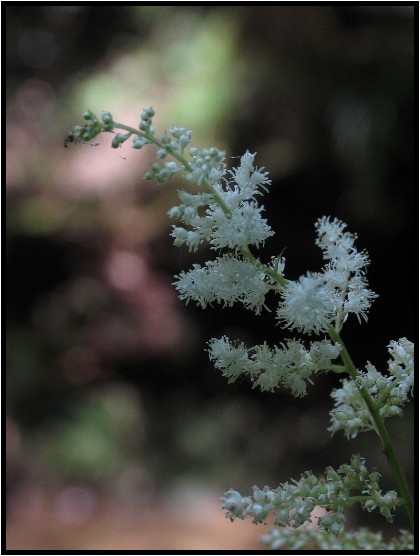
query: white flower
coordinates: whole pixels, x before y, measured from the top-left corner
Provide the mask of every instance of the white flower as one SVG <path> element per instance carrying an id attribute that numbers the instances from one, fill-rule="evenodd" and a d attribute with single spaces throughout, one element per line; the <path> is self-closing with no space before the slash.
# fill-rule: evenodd
<path id="1" fill-rule="evenodd" d="M 390 395 L 395 397 L 401 401 L 401 403 L 405 403 L 409 393 L 413 394 L 414 382 L 414 344 L 405 338 L 402 338 L 397 341 L 391 341 L 388 347 L 388 350 L 392 358 L 388 362 L 388 369 L 391 375 L 394 379 L 393 383 L 395 387 L 391 391 Z"/>
<path id="2" fill-rule="evenodd" d="M 251 497 L 242 497 L 239 492 L 231 489 L 226 493 L 226 497 L 220 498 L 223 503 L 222 508 L 227 510 L 225 515 L 230 518 L 232 522 L 236 518 L 244 519 L 247 514 L 248 510 L 252 503 Z"/>
<path id="3" fill-rule="evenodd" d="M 240 166 L 230 172 L 232 178 L 222 184 L 221 180 L 226 170 L 221 162 L 223 153 L 215 149 L 199 149 L 192 148 L 193 160 L 189 165 L 190 172 L 187 177 L 200 185 L 205 177 L 212 188 L 211 192 L 201 192 L 197 194 L 191 194 L 184 191 L 179 191 L 179 197 L 182 202 L 178 207 L 173 207 L 168 214 L 172 217 L 179 218 L 183 224 L 191 227 L 191 234 L 183 233 L 175 225 L 171 234 L 175 239 L 175 245 L 188 245 L 189 249 L 195 251 L 203 241 L 208 241 L 213 249 L 244 249 L 250 245 L 259 246 L 274 233 L 262 216 L 263 207 L 258 205 L 256 198 L 270 181 L 266 173 L 253 167 L 254 155 L 248 152 L 242 157 Z M 167 169 L 177 170 L 176 165 Z"/>
<path id="4" fill-rule="evenodd" d="M 231 306 L 236 302 L 240 302 L 247 308 L 253 310 L 258 314 L 264 305 L 265 296 L 271 287 L 267 284 L 265 274 L 256 268 L 256 266 L 245 260 L 227 254 L 213 261 L 209 261 L 202 267 L 196 263 L 189 272 L 182 271 L 174 284 L 176 288 L 180 293 L 180 299 L 193 300 L 203 308 L 214 302 L 220 303 L 224 306 Z"/>
<path id="5" fill-rule="evenodd" d="M 355 438 L 359 432 L 374 430 L 374 425 L 371 419 L 369 411 L 363 399 L 358 386 L 355 382 L 345 379 L 341 379 L 341 388 L 332 390 L 331 396 L 334 400 L 334 408 L 330 411 L 331 425 L 328 429 L 333 434 L 339 430 L 343 430 L 347 438 Z"/>
<path id="6" fill-rule="evenodd" d="M 277 311 L 277 318 L 284 323 L 284 327 L 300 330 L 306 333 L 325 331 L 327 326 L 331 323 L 335 315 L 335 310 L 337 302 L 336 293 L 323 278 L 318 275 L 309 273 L 305 276 L 300 277 L 297 282 L 290 281 L 281 293 L 282 301 Z"/>
<path id="7" fill-rule="evenodd" d="M 367 313 L 371 305 L 373 299 L 377 298 L 377 295 L 366 287 L 366 281 L 361 276 L 357 275 L 350 278 L 348 281 L 347 293 L 342 308 L 342 313 L 344 316 L 344 320 L 346 320 L 348 314 L 352 313 L 356 315 L 360 324 L 362 318 L 367 322 Z"/>
<path id="8" fill-rule="evenodd" d="M 265 186 L 271 183 L 267 176 L 268 176 L 268 172 L 263 172 L 263 168 L 256 170 L 253 166 L 254 159 L 256 153 L 252 154 L 247 151 L 241 158 L 240 166 L 228 172 L 233 176 L 233 180 L 230 181 L 230 189 L 234 194 L 231 198 L 237 197 L 240 202 L 249 199 L 255 199 L 255 195 L 260 194 L 259 187 L 266 190 Z"/>
<path id="9" fill-rule="evenodd" d="M 317 234 L 316 244 L 322 249 L 325 260 L 339 259 L 343 257 L 347 257 L 351 258 L 351 254 L 354 249 L 354 242 L 357 236 L 354 235 L 349 232 L 343 232 L 347 225 L 336 218 L 331 222 L 329 217 L 324 216 L 315 223 Z"/>
<path id="10" fill-rule="evenodd" d="M 248 375 L 253 383 L 253 387 L 258 387 L 263 391 L 272 391 L 276 388 L 283 386 L 290 388 L 294 396 L 302 396 L 306 394 L 306 382 L 310 380 L 310 375 L 316 372 L 328 369 L 332 364 L 332 360 L 338 357 L 340 349 L 338 344 L 333 345 L 329 341 L 313 342 L 309 350 L 300 342 L 296 340 L 289 340 L 284 344 L 271 348 L 266 344 L 258 345 L 251 348 L 246 348 L 243 343 L 233 343 L 225 336 L 220 339 L 212 339 L 209 343 L 209 355 L 216 368 L 220 369 L 225 377 L 231 382 L 235 381 L 240 375 Z"/>
<path id="11" fill-rule="evenodd" d="M 263 207 L 259 207 L 254 201 L 249 202 L 243 202 L 240 206 L 233 208 L 229 217 L 217 206 L 211 205 L 207 212 L 207 218 L 211 226 L 211 232 L 210 243 L 213 249 L 230 248 L 228 249 L 245 248 L 250 245 L 260 246 L 266 239 L 274 234 L 274 233 L 268 225 L 266 220 L 261 217 Z"/>
<path id="12" fill-rule="evenodd" d="M 336 218 L 332 221 L 324 216 L 315 223 L 317 234 L 316 244 L 322 249 L 324 257 L 328 262 L 323 271 L 323 277 L 330 286 L 336 290 L 336 317 L 343 324 L 350 313 L 354 313 L 360 322 L 362 318 L 367 321 L 367 314 L 372 302 L 378 296 L 367 288 L 367 282 L 364 277 L 365 269 L 369 262 L 367 251 L 358 252 L 353 243 L 357 236 L 345 231 L 346 225 Z"/>
<path id="13" fill-rule="evenodd" d="M 331 361 L 339 357 L 341 347 L 339 343 L 332 344 L 329 340 L 323 340 L 322 341 L 312 342 L 310 349 L 310 357 L 314 364 L 318 366 L 318 368 L 323 369 L 328 368 L 329 365 L 331 365 Z"/>

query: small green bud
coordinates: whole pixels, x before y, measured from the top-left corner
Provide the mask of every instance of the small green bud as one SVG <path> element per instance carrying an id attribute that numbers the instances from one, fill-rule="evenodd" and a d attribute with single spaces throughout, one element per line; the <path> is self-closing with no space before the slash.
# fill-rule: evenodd
<path id="1" fill-rule="evenodd" d="M 168 172 L 177 172 L 179 168 L 178 168 L 177 164 L 173 161 L 169 161 L 171 162 L 166 162 L 165 165 L 166 169 L 170 171 Z"/>
<path id="2" fill-rule="evenodd" d="M 166 150 L 167 149 L 161 148 L 157 151 L 156 155 L 158 159 L 164 159 L 167 155 L 168 154 Z"/>
<path id="3" fill-rule="evenodd" d="M 144 109 L 141 114 L 141 119 L 144 120 L 148 120 L 152 118 L 155 114 L 155 113 L 152 107 L 147 107 L 149 108 Z"/>
<path id="4" fill-rule="evenodd" d="M 161 141 L 162 146 L 168 146 L 170 144 L 171 140 L 169 136 L 166 133 L 162 136 Z"/>
<path id="5" fill-rule="evenodd" d="M 137 149 L 141 149 L 146 143 L 144 140 L 138 137 L 135 137 L 133 140 L 133 148 Z"/>
<path id="6" fill-rule="evenodd" d="M 119 133 L 114 136 L 114 137 L 111 144 L 112 148 L 117 148 L 129 138 L 131 134 L 129 133 L 125 134 Z"/>
<path id="7" fill-rule="evenodd" d="M 87 142 L 91 140 L 95 135 L 92 129 L 91 128 L 87 128 L 82 135 L 82 140 Z"/>
<path id="8" fill-rule="evenodd" d="M 159 177 L 163 180 L 165 181 L 166 179 L 170 177 L 171 173 L 171 171 L 170 170 L 166 168 L 162 168 L 159 174 L 157 174 L 157 177 L 160 182 Z"/>
<path id="9" fill-rule="evenodd" d="M 118 136 L 115 136 L 112 141 L 111 143 L 111 147 L 114 148 L 118 148 L 120 145 L 121 144 L 117 137 Z"/>
<path id="10" fill-rule="evenodd" d="M 156 177 L 156 178 L 159 184 L 160 183 L 165 183 L 165 182 L 167 179 L 167 177 L 161 174 L 157 174 Z"/>
<path id="11" fill-rule="evenodd" d="M 184 130 L 183 128 L 179 128 L 175 126 L 172 126 L 170 129 L 170 131 L 173 137 L 178 138 L 181 136 Z"/>
<path id="12" fill-rule="evenodd" d="M 179 141 L 181 149 L 184 149 L 190 142 L 191 144 L 191 133 L 189 132 L 182 134 L 180 138 L 179 137 Z"/>
<path id="13" fill-rule="evenodd" d="M 290 516 L 289 515 L 289 511 L 286 509 L 280 509 L 277 515 L 274 523 L 277 525 L 284 527 L 288 525 L 289 523 Z"/>
<path id="14" fill-rule="evenodd" d="M 103 123 L 108 125 L 109 124 L 113 123 L 113 118 L 110 112 L 108 111 L 104 111 L 102 114 L 102 119 Z"/>
<path id="15" fill-rule="evenodd" d="M 86 110 L 83 115 L 83 119 L 90 121 L 95 121 L 96 119 L 96 118 L 93 113 L 89 110 Z"/>

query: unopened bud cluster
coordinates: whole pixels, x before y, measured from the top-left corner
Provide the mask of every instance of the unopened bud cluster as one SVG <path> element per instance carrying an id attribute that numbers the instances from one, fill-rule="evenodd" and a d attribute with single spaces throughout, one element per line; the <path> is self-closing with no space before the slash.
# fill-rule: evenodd
<path id="1" fill-rule="evenodd" d="M 367 551 L 385 552 L 392 551 L 414 550 L 414 535 L 406 531 L 400 531 L 399 537 L 390 539 L 384 539 L 381 532 L 373 532 L 365 528 L 362 528 L 356 531 L 348 531 L 339 536 L 331 535 L 327 530 L 311 525 L 306 525 L 300 528 L 286 527 L 279 529 L 272 529 L 269 533 L 262 535 L 261 540 L 263 543 L 273 550 L 279 550 L 298 551 L 302 550 L 335 551 L 343 551 L 345 550 L 360 553 Z"/>
<path id="2" fill-rule="evenodd" d="M 392 521 L 391 511 L 399 504 L 396 492 L 391 490 L 383 495 L 379 487 L 379 475 L 375 470 L 368 472 L 363 458 L 354 455 L 350 464 L 345 464 L 335 470 L 331 467 L 327 468 L 323 476 L 317 478 L 310 470 L 303 473 L 299 481 L 288 482 L 281 484 L 277 489 L 253 487 L 253 496 L 244 496 L 231 488 L 221 500 L 227 516 L 231 519 L 251 517 L 255 523 L 265 522 L 269 514 L 274 515 L 274 524 L 281 527 L 299 527 L 305 523 L 311 521 L 311 514 L 316 507 L 325 509 L 327 513 L 317 519 L 317 525 L 331 534 L 338 535 L 343 532 L 345 520 L 345 510 L 359 501 L 364 510 L 370 511 L 377 509 L 386 517 L 388 521 Z"/>

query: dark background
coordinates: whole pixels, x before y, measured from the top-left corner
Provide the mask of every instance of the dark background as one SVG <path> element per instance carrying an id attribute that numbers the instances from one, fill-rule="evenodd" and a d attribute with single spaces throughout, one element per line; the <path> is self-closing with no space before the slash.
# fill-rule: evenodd
<path id="1" fill-rule="evenodd" d="M 166 212 L 176 201 L 176 188 L 189 185 L 174 181 L 162 187 L 142 180 L 154 155 L 151 151 L 109 150 L 111 136 L 100 137 L 100 146 L 81 145 L 63 149 L 64 138 L 72 125 L 80 122 L 84 109 L 112 111 L 115 120 L 134 126 L 143 107 L 155 106 L 158 132 L 175 124 L 192 129 L 196 144 L 226 149 L 229 157 L 257 151 L 257 165 L 266 167 L 273 182 L 264 200 L 267 219 L 277 234 L 265 244 L 263 259 L 285 250 L 287 277 L 293 278 L 323 265 L 319 249 L 314 246 L 314 221 L 323 214 L 340 217 L 358 237 L 357 245 L 370 253 L 369 283 L 378 295 L 366 324 L 350 318 L 343 335 L 358 367 L 369 361 L 385 372 L 388 341 L 405 336 L 414 341 L 416 326 L 417 194 L 415 156 L 414 7 L 401 5 L 248 6 L 25 6 L 3 2 L 2 11 L 6 21 L 6 191 L 5 246 L 7 334 L 7 453 L 9 520 L 30 523 L 20 509 L 32 499 L 36 511 L 40 500 L 62 500 L 64 520 L 92 518 L 80 500 L 107 501 L 136 511 L 152 506 L 170 493 L 184 492 L 187 486 L 219 495 L 232 486 L 247 494 L 253 484 L 274 486 L 310 468 L 320 473 L 326 465 L 338 465 L 360 450 L 370 466 L 379 466 L 385 490 L 395 488 L 379 444 L 371 433 L 352 441 L 327 433 L 330 389 L 338 385 L 337 377 L 320 377 L 305 399 L 294 399 L 286 392 L 260 394 L 245 382 L 230 386 L 212 367 L 204 350 L 208 339 L 226 334 L 251 343 L 277 343 L 290 336 L 277 326 L 272 312 L 257 317 L 241 308 L 203 310 L 179 302 L 171 285 L 173 275 L 213 255 L 205 248 L 195 255 L 173 247 Z M 406 473 L 412 477 L 412 412 L 408 409 L 405 417 L 388 422 Z M 373 515 L 363 515 L 363 523 L 379 527 Z M 353 511 L 349 523 L 357 527 L 360 515 Z"/>

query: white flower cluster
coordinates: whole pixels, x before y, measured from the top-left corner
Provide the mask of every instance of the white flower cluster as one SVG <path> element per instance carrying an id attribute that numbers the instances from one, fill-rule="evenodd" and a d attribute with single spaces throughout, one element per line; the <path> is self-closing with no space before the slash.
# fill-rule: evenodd
<path id="1" fill-rule="evenodd" d="M 389 540 L 384 540 L 381 532 L 373 532 L 365 528 L 354 531 L 348 531 L 338 536 L 332 535 L 324 529 L 316 527 L 312 525 L 306 525 L 299 528 L 287 527 L 280 529 L 272 529 L 269 533 L 262 535 L 261 539 L 263 543 L 273 550 L 290 550 L 294 551 L 303 550 L 329 550 L 340 551 L 344 550 L 355 551 L 385 551 L 391 551 L 414 550 L 414 535 L 401 529 L 399 538 L 393 538 Z"/>
<path id="2" fill-rule="evenodd" d="M 256 200 L 270 182 L 266 171 L 254 167 L 255 154 L 247 152 L 242 156 L 239 167 L 227 172 L 223 153 L 214 148 L 202 149 L 190 147 L 191 161 L 184 161 L 184 170 L 188 179 L 203 187 L 197 193 L 179 192 L 180 204 L 169 211 L 169 216 L 180 221 L 182 225 L 174 225 L 171 233 L 176 246 L 187 245 L 190 251 L 196 251 L 203 242 L 208 242 L 211 248 L 217 250 L 227 249 L 234 253 L 202 266 L 195 265 L 191 271 L 180 273 L 175 284 L 183 299 L 196 301 L 202 308 L 215 301 L 229 306 L 237 300 L 258 313 L 264 304 L 263 297 L 271 287 L 278 290 L 281 298 L 276 315 L 284 327 L 317 334 L 325 332 L 331 324 L 339 331 L 351 312 L 359 318 L 367 319 L 367 311 L 376 295 L 367 288 L 363 270 L 370 263 L 366 252 L 358 252 L 354 244 L 356 237 L 345 230 L 346 225 L 337 219 L 321 218 L 316 222 L 317 242 L 327 263 L 320 273 L 308 273 L 294 282 L 283 278 L 284 259 L 279 257 L 279 268 L 265 267 L 249 254 L 249 246 L 260 247 L 273 232 L 262 215 L 263 208 Z M 161 159 L 169 153 L 183 155 L 184 149 L 191 141 L 191 133 L 184 128 L 170 129 L 172 137 L 166 136 L 158 155 Z M 152 167 L 155 176 L 164 179 L 170 174 L 181 170 L 183 166 L 170 161 L 163 170 L 156 162 Z M 243 277 L 245 284 L 242 289 L 239 284 Z M 252 286 L 252 278 L 255 278 L 255 292 Z M 277 282 L 272 278 L 277 272 Z"/>
<path id="3" fill-rule="evenodd" d="M 203 308 L 214 302 L 220 303 L 224 306 L 231 306 L 236 302 L 241 302 L 245 307 L 254 311 L 258 314 L 264 304 L 265 296 L 270 288 L 266 280 L 266 275 L 258 270 L 256 266 L 247 261 L 231 255 L 227 254 L 208 262 L 202 267 L 196 263 L 189 272 L 182 271 L 177 278 L 175 285 L 180 294 L 180 299 L 193 300 Z"/>
<path id="4" fill-rule="evenodd" d="M 300 277 L 298 281 L 289 281 L 284 289 L 281 293 L 282 300 L 277 311 L 277 318 L 281 321 L 285 328 L 296 329 L 306 333 L 319 333 L 325 331 L 327 327 L 333 320 L 337 312 L 337 291 L 319 274 L 309 273 L 305 276 Z"/>
<path id="5" fill-rule="evenodd" d="M 295 329 L 308 333 L 316 333 L 325 332 L 328 326 L 334 324 L 339 330 L 350 313 L 355 313 L 360 322 L 360 317 L 367 319 L 367 312 L 376 294 L 369 290 L 364 275 L 364 269 L 369 263 L 367 252 L 358 252 L 354 245 L 356 236 L 344 231 L 346 225 L 338 219 L 331 220 L 324 216 L 315 223 L 317 234 L 316 244 L 322 249 L 324 260 L 328 261 L 321 273 L 308 273 L 295 282 L 289 281 L 281 294 L 282 301 L 277 312 L 278 319 L 288 328 Z"/>
<path id="6" fill-rule="evenodd" d="M 340 351 L 340 344 L 333 344 L 327 340 L 312 343 L 308 351 L 300 341 L 290 340 L 271 349 L 267 344 L 258 345 L 248 349 L 243 343 L 233 343 L 225 336 L 220 339 L 212 339 L 209 343 L 209 354 L 216 368 L 220 369 L 229 382 L 233 382 L 240 376 L 248 375 L 252 382 L 254 387 L 258 387 L 263 391 L 272 391 L 276 388 L 283 386 L 290 388 L 293 395 L 303 397 L 306 393 L 306 381 L 310 381 L 310 374 L 331 368 L 332 360 L 338 358 Z"/>
<path id="7" fill-rule="evenodd" d="M 204 163 L 206 167 L 205 176 L 211 183 L 213 189 L 194 194 L 189 194 L 183 191 L 178 192 L 182 204 L 171 209 L 168 213 L 170 217 L 179 219 L 185 226 L 173 226 L 172 236 L 175 240 L 175 246 L 185 244 L 194 252 L 202 242 L 206 241 L 210 243 L 212 249 L 222 249 L 227 248 L 233 250 L 246 248 L 250 245 L 259 246 L 274 233 L 261 215 L 263 208 L 259 206 L 255 199 L 260 192 L 259 188 L 264 188 L 269 182 L 267 174 L 252 167 L 255 155 L 248 152 L 241 159 L 240 166 L 231 172 L 232 178 L 223 185 L 219 181 L 225 170 L 218 170 L 216 176 L 212 176 L 211 172 L 216 169 L 211 167 L 209 175 L 208 161 Z M 202 159 L 197 154 L 197 161 L 188 165 L 191 172 L 187 176 L 200 184 L 203 178 L 195 175 L 203 165 Z M 194 170 L 190 168 L 191 164 L 195 165 Z"/>
<path id="8" fill-rule="evenodd" d="M 389 382 L 393 385 L 389 394 L 390 398 L 396 397 L 399 401 L 401 405 L 407 401 L 408 393 L 413 395 L 414 383 L 414 344 L 405 337 L 395 341 L 391 341 L 387 347 L 392 358 L 388 362 L 388 368 L 390 375 Z"/>
<path id="9" fill-rule="evenodd" d="M 330 394 L 334 401 L 334 408 L 330 411 L 331 425 L 328 430 L 334 433 L 339 430 L 343 430 L 347 438 L 355 438 L 359 432 L 374 430 L 375 426 L 370 415 L 368 408 L 359 389 L 365 387 L 378 409 L 382 421 L 389 417 L 402 414 L 401 406 L 407 402 L 409 393 L 413 391 L 414 381 L 414 344 L 403 337 L 401 340 L 389 342 L 388 350 L 392 357 L 388 362 L 389 375 L 385 375 L 377 371 L 371 363 L 366 364 L 366 371 L 358 371 L 356 381 L 343 379 L 341 388 L 335 390 Z"/>
<path id="10" fill-rule="evenodd" d="M 395 491 L 390 491 L 383 495 L 379 489 L 379 474 L 374 470 L 369 473 L 365 465 L 364 459 L 359 456 L 353 455 L 350 464 L 344 464 L 336 470 L 328 466 L 324 475 L 318 478 L 310 471 L 305 471 L 300 480 L 282 484 L 276 489 L 253 487 L 253 495 L 244 497 L 237 491 L 230 489 L 222 499 L 223 503 L 222 507 L 226 510 L 226 516 L 231 519 L 251 517 L 254 523 L 264 522 L 270 513 L 274 515 L 274 524 L 281 527 L 292 527 L 296 528 L 311 520 L 311 514 L 316 506 L 326 509 L 327 513 L 317 519 L 317 525 L 335 536 L 343 533 L 345 517 L 345 510 L 349 507 L 360 502 L 363 509 L 369 511 L 376 509 L 390 521 L 392 521 L 391 510 L 395 508 L 399 502 Z M 355 492 L 359 491 L 360 495 L 356 496 Z"/>

